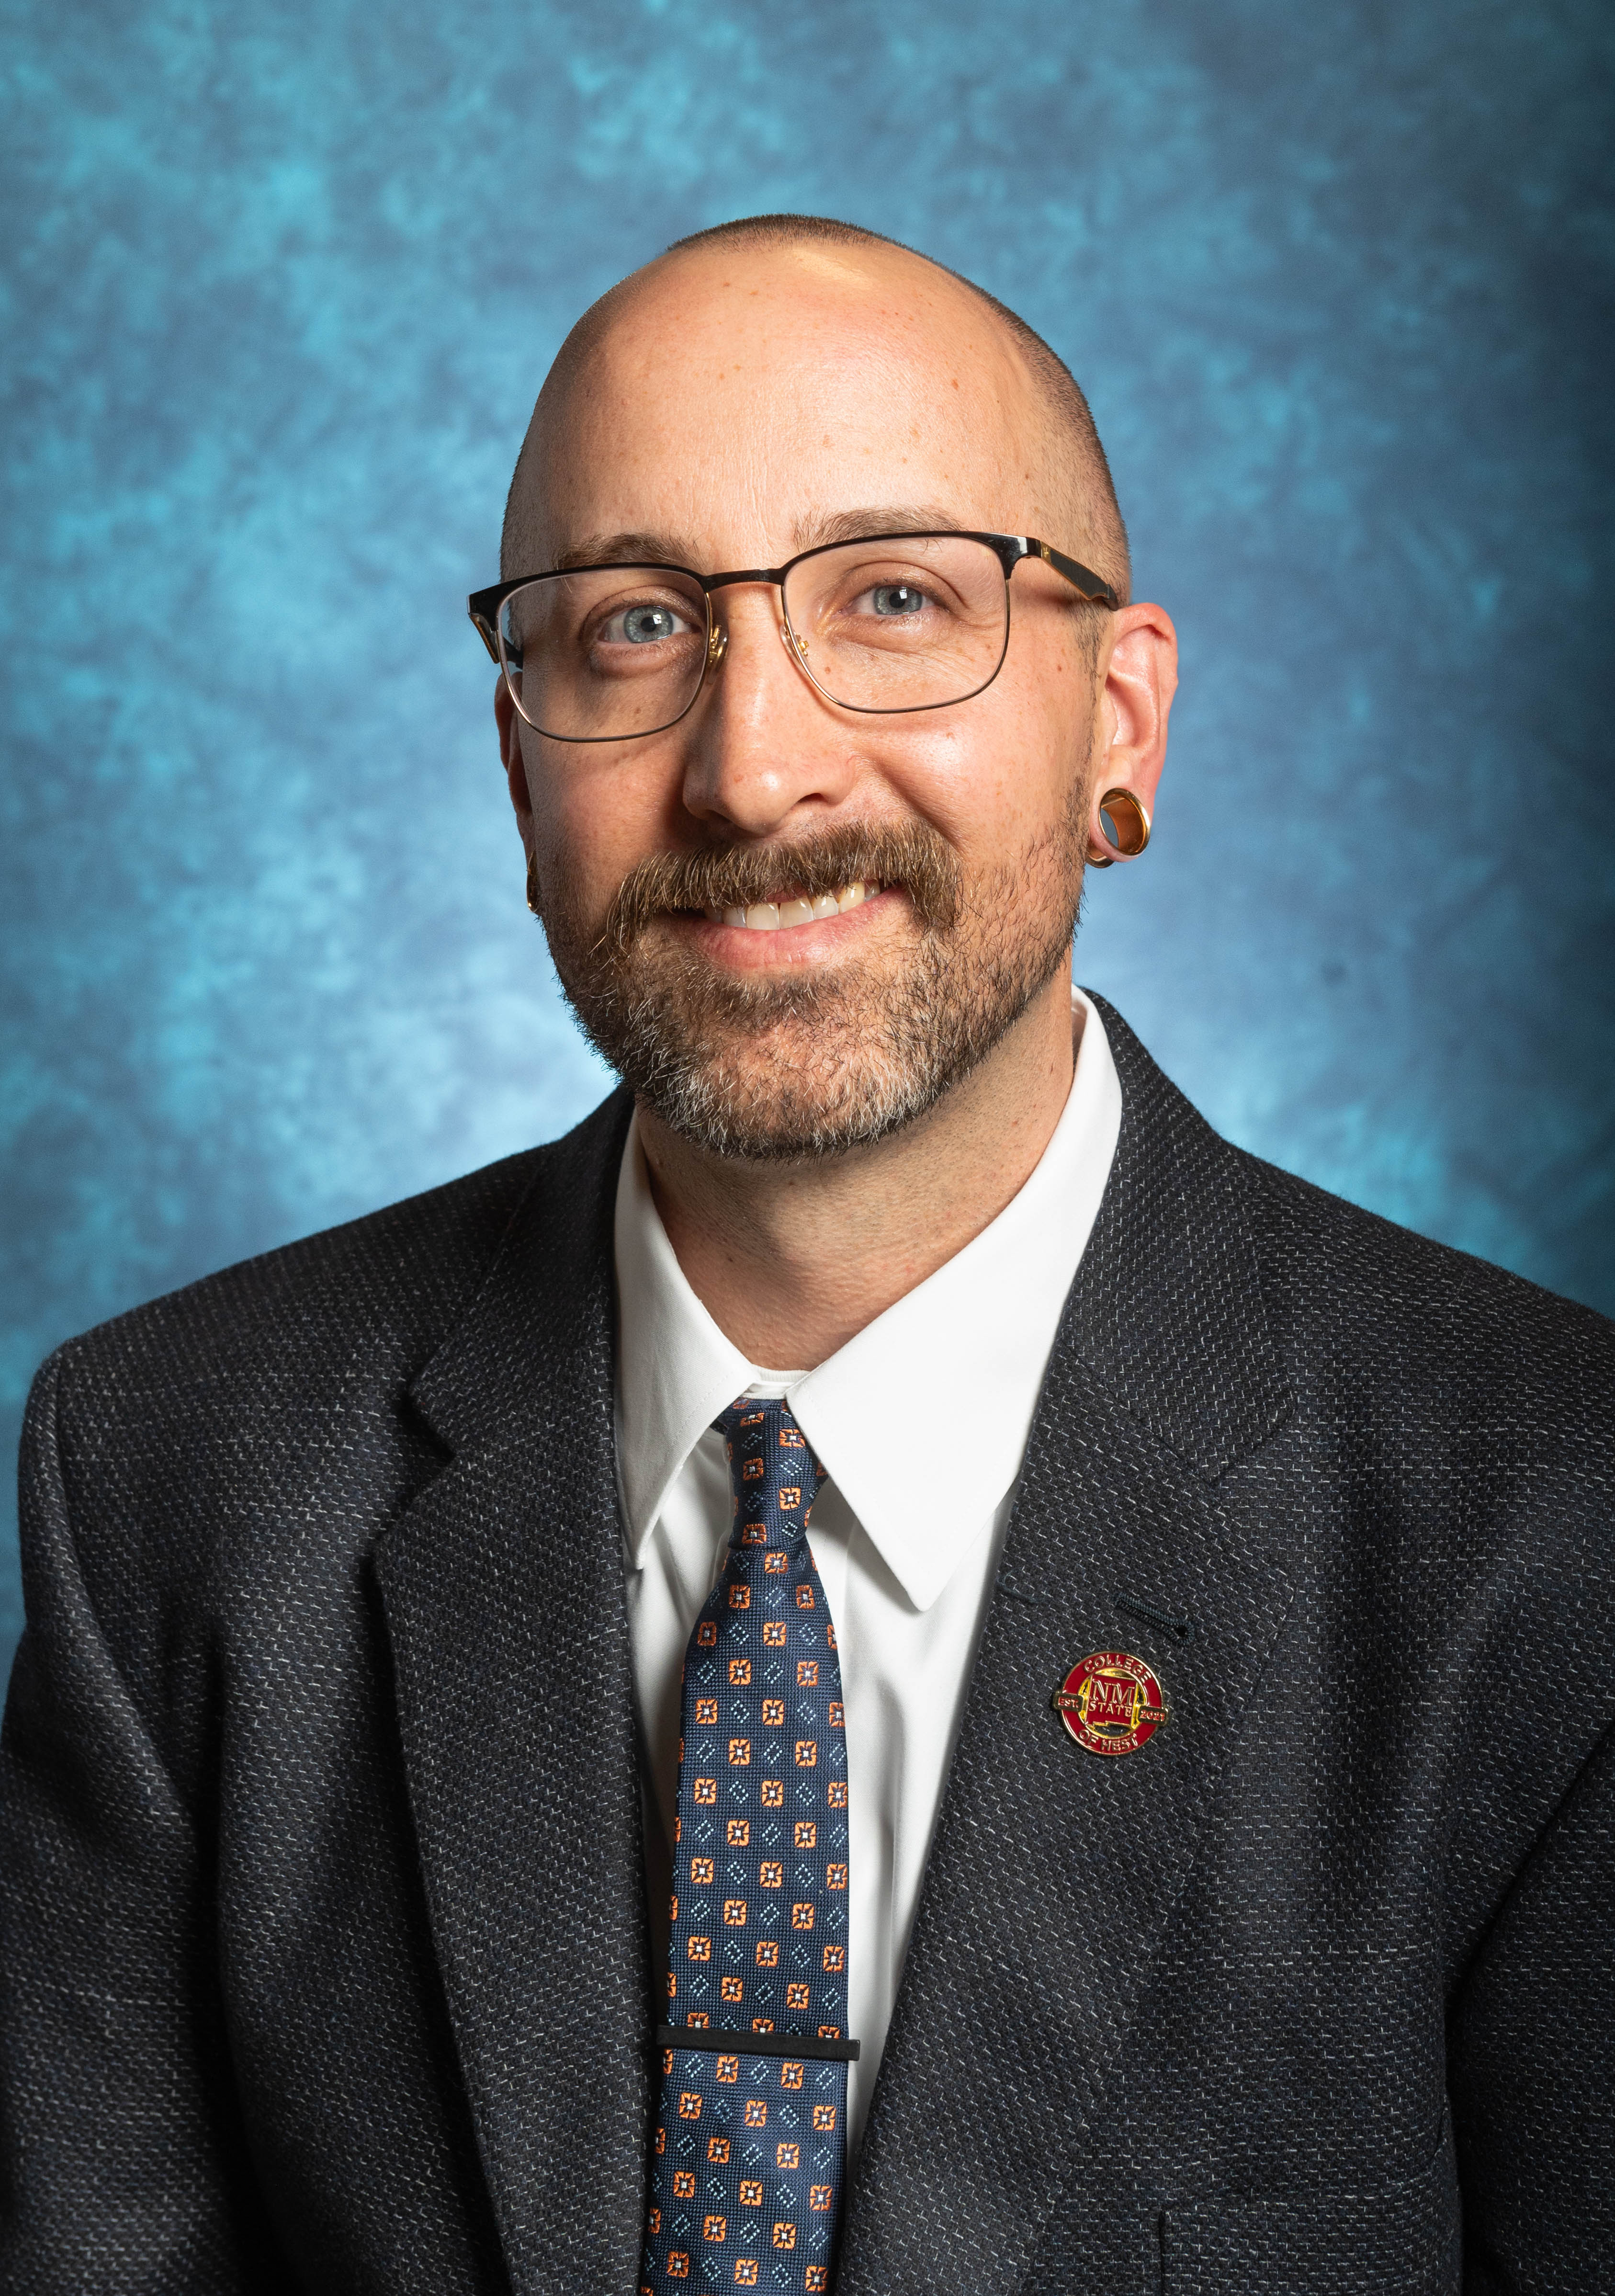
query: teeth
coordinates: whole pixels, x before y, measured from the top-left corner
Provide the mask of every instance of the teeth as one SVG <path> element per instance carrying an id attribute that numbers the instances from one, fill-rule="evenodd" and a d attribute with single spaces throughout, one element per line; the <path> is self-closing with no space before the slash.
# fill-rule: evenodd
<path id="1" fill-rule="evenodd" d="M 765 902 L 705 912 L 710 921 L 743 930 L 767 931 L 788 929 L 808 922 L 827 920 L 858 906 L 881 890 L 875 882 L 855 881 L 833 894 L 826 893 L 815 898 L 795 897 L 780 903 Z"/>

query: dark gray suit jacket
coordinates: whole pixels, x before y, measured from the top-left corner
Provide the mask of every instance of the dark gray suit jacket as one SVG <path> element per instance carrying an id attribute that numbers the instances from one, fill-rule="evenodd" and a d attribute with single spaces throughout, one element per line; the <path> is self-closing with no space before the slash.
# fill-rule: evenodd
<path id="1" fill-rule="evenodd" d="M 1612 1328 L 1594 1316 L 1366 1216 L 1223 1144 L 1106 1010 L 1126 1102 L 1118 1159 L 1046 1376 L 845 2225 L 839 2296 L 1332 2296 L 1615 2288 Z M 199 1284 L 70 1344 L 39 1375 L 23 1467 L 29 1625 L 10 1690 L 0 1789 L 4 2287 L 26 2292 L 515 2291 L 536 2296 L 629 2296 L 637 2284 L 653 2011 L 612 1431 L 611 1202 L 627 1103 L 619 1095 L 566 1140 Z M 1150 1660 L 1172 1717 L 1133 1757 L 1094 1759 L 1068 1739 L 1049 1699 L 1075 1660 L 1120 1645 Z M 916 1498 L 947 1460 L 914 1460 Z"/>

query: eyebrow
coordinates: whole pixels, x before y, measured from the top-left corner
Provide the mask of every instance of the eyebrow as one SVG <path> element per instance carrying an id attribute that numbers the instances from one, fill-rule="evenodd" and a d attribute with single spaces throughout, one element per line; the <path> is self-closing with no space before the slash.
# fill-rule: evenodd
<path id="1" fill-rule="evenodd" d="M 884 534 L 959 530 L 963 523 L 955 512 L 946 506 L 934 504 L 869 506 L 799 520 L 793 531 L 799 551 L 825 545 L 876 537 Z"/>
<path id="2" fill-rule="evenodd" d="M 866 506 L 832 512 L 811 514 L 797 521 L 792 532 L 796 552 L 890 534 L 961 530 L 961 522 L 955 512 L 935 504 Z M 698 554 L 688 537 L 668 532 L 623 530 L 586 536 L 555 556 L 553 570 L 561 571 L 620 563 L 678 565 L 700 571 Z"/>
<path id="3" fill-rule="evenodd" d="M 687 537 L 625 529 L 619 532 L 593 534 L 556 554 L 552 570 L 560 571 L 619 563 L 693 565 L 694 551 Z"/>

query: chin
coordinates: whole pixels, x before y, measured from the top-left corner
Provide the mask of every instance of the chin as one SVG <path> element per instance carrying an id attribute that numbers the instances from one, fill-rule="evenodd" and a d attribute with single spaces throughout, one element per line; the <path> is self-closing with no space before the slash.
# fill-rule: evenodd
<path id="1" fill-rule="evenodd" d="M 573 996 L 574 1005 L 596 1047 L 645 1104 L 675 1132 L 709 1153 L 753 1161 L 820 1157 L 872 1145 L 918 1120 L 992 1051 L 1061 964 L 1070 942 L 1064 922 L 1044 941 L 1011 951 L 964 951 L 955 935 L 925 934 L 898 973 L 876 979 L 863 970 L 825 978 L 743 984 L 698 965 L 624 967 L 593 996 Z"/>
<path id="2" fill-rule="evenodd" d="M 841 1068 L 828 1089 L 819 1088 L 819 1078 L 798 1077 L 781 1086 L 743 1062 L 697 1058 L 687 1064 L 668 1065 L 635 1089 L 658 1117 L 694 1146 L 726 1158 L 760 1161 L 820 1158 L 871 1145 L 913 1122 L 936 1103 L 954 1079 L 865 1063 Z"/>

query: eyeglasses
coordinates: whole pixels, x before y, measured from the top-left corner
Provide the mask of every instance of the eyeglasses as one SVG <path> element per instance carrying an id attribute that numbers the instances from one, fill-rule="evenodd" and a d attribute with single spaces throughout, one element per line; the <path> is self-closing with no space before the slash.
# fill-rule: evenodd
<path id="1" fill-rule="evenodd" d="M 782 640 L 815 687 L 838 707 L 865 714 L 904 714 L 944 708 L 974 697 L 994 680 L 1008 652 L 1011 577 L 1022 560 L 1037 559 L 1055 570 L 1086 603 L 1116 611 L 1120 596 L 1094 571 L 1037 538 L 974 531 L 889 534 L 807 550 L 783 566 L 704 575 L 668 563 L 611 563 L 520 578 L 471 594 L 467 609 L 524 722 L 548 738 L 570 742 L 621 741 L 655 734 L 679 722 L 727 650 L 728 630 L 713 616 L 713 593 L 733 585 L 769 584 L 780 589 Z"/>

